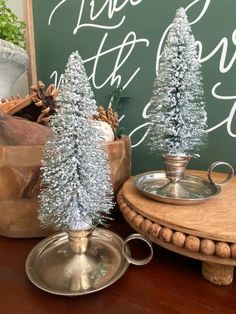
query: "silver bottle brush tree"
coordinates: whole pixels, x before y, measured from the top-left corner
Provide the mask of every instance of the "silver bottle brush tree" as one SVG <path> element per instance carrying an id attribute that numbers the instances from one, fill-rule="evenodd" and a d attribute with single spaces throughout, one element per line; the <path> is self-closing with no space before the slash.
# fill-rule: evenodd
<path id="1" fill-rule="evenodd" d="M 205 145 L 207 138 L 206 130 L 207 128 L 207 114 L 205 108 L 203 84 L 202 83 L 201 65 L 197 57 L 197 47 L 184 9 L 180 7 L 177 11 L 167 37 L 160 62 L 160 66 L 158 74 L 154 81 L 153 94 L 150 101 L 149 120 L 150 124 L 149 131 L 147 138 L 147 143 L 151 151 L 161 153 L 166 167 L 166 176 L 170 181 L 167 185 L 163 187 L 161 192 L 163 195 L 175 197 L 185 197 L 186 191 L 182 186 L 180 181 L 183 176 L 186 166 L 192 155 L 197 156 L 198 151 Z"/>
<path id="2" fill-rule="evenodd" d="M 56 112 L 51 118 L 51 134 L 45 146 L 41 172 L 41 185 L 39 217 L 43 224 L 53 224 L 58 228 L 65 232 L 58 235 L 52 236 L 45 240 L 40 248 L 34 251 L 37 258 L 28 269 L 29 274 L 37 274 L 36 278 L 41 278 L 41 287 L 45 290 L 59 294 L 78 293 L 89 291 L 103 276 L 109 268 L 109 254 L 103 247 L 99 239 L 99 232 L 93 237 L 93 229 L 99 224 L 104 224 L 108 217 L 110 210 L 113 206 L 113 193 L 107 154 L 103 142 L 103 135 L 96 126 L 96 122 L 92 120 L 92 116 L 97 113 L 97 108 L 89 82 L 80 55 L 75 51 L 70 57 L 66 69 Z"/>
<path id="3" fill-rule="evenodd" d="M 35 285 L 44 290 L 51 293 L 70 296 L 88 294 L 102 289 L 113 283 L 122 276 L 128 267 L 129 263 L 135 263 L 139 265 L 147 264 L 152 257 L 152 248 L 148 240 L 144 239 L 139 235 L 133 235 L 127 238 L 125 242 L 116 234 L 106 229 L 96 228 L 98 224 L 103 226 L 109 217 L 110 210 L 113 206 L 113 193 L 108 158 L 103 140 L 104 134 L 92 117 L 97 114 L 97 108 L 89 82 L 80 55 L 75 51 L 70 57 L 65 71 L 64 80 L 55 114 L 50 119 L 52 133 L 46 144 L 42 164 L 41 186 L 39 216 L 43 224 L 53 224 L 63 232 L 48 237 L 33 248 L 26 261 L 26 271 L 29 278 Z M 133 239 L 140 239 L 148 243 L 151 251 L 150 256 L 140 261 L 131 258 L 127 243 Z"/>

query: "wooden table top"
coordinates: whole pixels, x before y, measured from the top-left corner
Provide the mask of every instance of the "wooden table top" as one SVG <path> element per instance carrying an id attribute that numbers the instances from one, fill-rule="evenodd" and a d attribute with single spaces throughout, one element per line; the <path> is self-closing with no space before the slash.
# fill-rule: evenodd
<path id="1" fill-rule="evenodd" d="M 94 294 L 77 297 L 65 297 L 48 294 L 32 285 L 25 273 L 25 261 L 31 249 L 38 243 L 41 239 L 11 239 L 0 237 L 0 294 L 1 314 L 65 314 L 137 314 L 175 314 L 179 313 L 204 314 L 219 313 L 230 314 L 236 313 L 236 282 L 226 287 L 222 287 L 213 285 L 199 275 L 201 266 L 199 262 L 163 249 L 154 244 L 154 258 L 148 265 L 139 267 L 131 265 L 123 277 L 111 286 Z M 117 211 L 110 229 L 125 237 L 134 232 Z M 139 254 L 145 254 L 145 248 L 140 245 L 138 245 Z"/>
<path id="2" fill-rule="evenodd" d="M 132 205 L 136 212 L 162 225 L 162 224 L 173 229 L 201 237 L 221 241 L 226 241 L 236 243 L 236 175 L 231 182 L 223 186 L 220 194 L 199 204 L 185 205 L 175 205 L 158 202 L 142 195 L 134 186 L 132 178 L 125 183 L 122 189 L 123 195 L 127 202 Z M 187 171 L 187 174 L 198 175 L 207 179 L 206 172 L 198 171 Z M 222 182 L 226 175 L 221 173 L 215 173 L 214 176 L 216 182 Z"/>

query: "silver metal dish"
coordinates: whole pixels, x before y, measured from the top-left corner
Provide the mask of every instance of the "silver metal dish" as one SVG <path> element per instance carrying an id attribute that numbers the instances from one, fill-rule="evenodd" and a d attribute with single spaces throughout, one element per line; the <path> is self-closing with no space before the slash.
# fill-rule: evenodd
<path id="1" fill-rule="evenodd" d="M 153 254 L 151 242 L 143 237 L 139 234 L 131 234 L 125 241 L 116 234 L 106 229 L 96 228 L 92 233 L 89 239 L 90 243 L 87 251 L 82 254 L 75 254 L 71 249 L 67 232 L 58 233 L 47 238 L 34 247 L 28 256 L 26 263 L 26 272 L 28 277 L 33 284 L 39 288 L 47 292 L 59 295 L 70 296 L 75 296 L 93 293 L 102 289 L 110 285 L 119 279 L 126 271 L 130 263 L 138 265 L 143 265 L 147 263 L 151 260 Z M 150 249 L 150 255 L 146 258 L 142 260 L 133 259 L 127 244 L 134 239 L 138 239 L 146 242 Z"/>
<path id="2" fill-rule="evenodd" d="M 219 194 L 221 190 L 221 186 L 229 182 L 233 177 L 234 171 L 231 165 L 227 163 L 223 162 L 215 162 L 209 167 L 208 172 L 208 177 L 209 181 L 203 178 L 197 176 L 189 175 L 184 175 L 182 179 L 177 182 L 172 183 L 166 176 L 166 173 L 163 171 L 157 171 L 149 172 L 138 175 L 134 177 L 134 185 L 141 193 L 150 198 L 161 202 L 173 204 L 180 204 L 184 205 L 200 203 Z M 214 168 L 221 165 L 223 165 L 227 167 L 229 171 L 227 178 L 223 182 L 215 184 L 212 176 Z"/>
<path id="3" fill-rule="evenodd" d="M 155 171 L 151 172 L 148 172 L 134 177 L 134 184 L 137 189 L 143 194 L 152 199 L 166 203 L 177 204 L 188 204 L 199 203 L 205 200 L 215 196 L 222 190 L 220 186 L 203 179 L 196 176 L 186 175 L 181 180 L 181 185 L 180 182 L 172 186 L 172 192 L 175 191 L 175 197 L 173 196 L 171 197 L 167 195 L 167 191 L 164 187 L 168 185 L 171 187 L 169 182 L 164 171 Z M 181 197 L 179 196 L 181 193 Z"/>

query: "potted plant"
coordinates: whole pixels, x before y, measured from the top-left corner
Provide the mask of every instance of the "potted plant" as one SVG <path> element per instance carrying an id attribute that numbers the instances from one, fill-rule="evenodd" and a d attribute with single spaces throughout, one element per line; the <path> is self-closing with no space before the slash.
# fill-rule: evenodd
<path id="1" fill-rule="evenodd" d="M 0 98 L 6 98 L 10 96 L 10 92 L 11 88 L 16 80 L 28 67 L 29 60 L 28 55 L 24 48 L 25 48 L 25 39 L 24 34 L 25 28 L 25 24 L 23 21 L 19 21 L 17 17 L 6 5 L 6 0 L 0 0 L 0 62 Z"/>

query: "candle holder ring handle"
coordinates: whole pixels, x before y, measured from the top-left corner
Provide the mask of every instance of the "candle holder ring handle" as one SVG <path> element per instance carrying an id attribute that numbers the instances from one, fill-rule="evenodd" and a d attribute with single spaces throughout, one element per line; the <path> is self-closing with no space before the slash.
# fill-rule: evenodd
<path id="1" fill-rule="evenodd" d="M 228 163 L 226 162 L 218 161 L 211 164 L 208 170 L 208 178 L 210 182 L 216 185 L 224 185 L 231 181 L 234 175 L 234 170 L 232 166 Z M 212 175 L 213 170 L 217 167 L 223 165 L 227 167 L 228 171 L 228 175 L 225 180 L 221 181 L 223 182 L 216 183 L 213 178 Z"/>
<path id="2" fill-rule="evenodd" d="M 141 266 L 146 264 L 150 262 L 153 256 L 153 250 L 151 242 L 147 239 L 141 235 L 137 233 L 133 233 L 135 234 L 132 234 L 125 239 L 123 249 L 123 254 L 127 261 L 131 264 Z M 150 250 L 150 254 L 146 258 L 142 259 L 137 259 L 132 257 L 131 254 L 128 244 L 128 243 L 132 241 L 133 240 L 140 240 L 145 242 L 148 246 Z"/>

